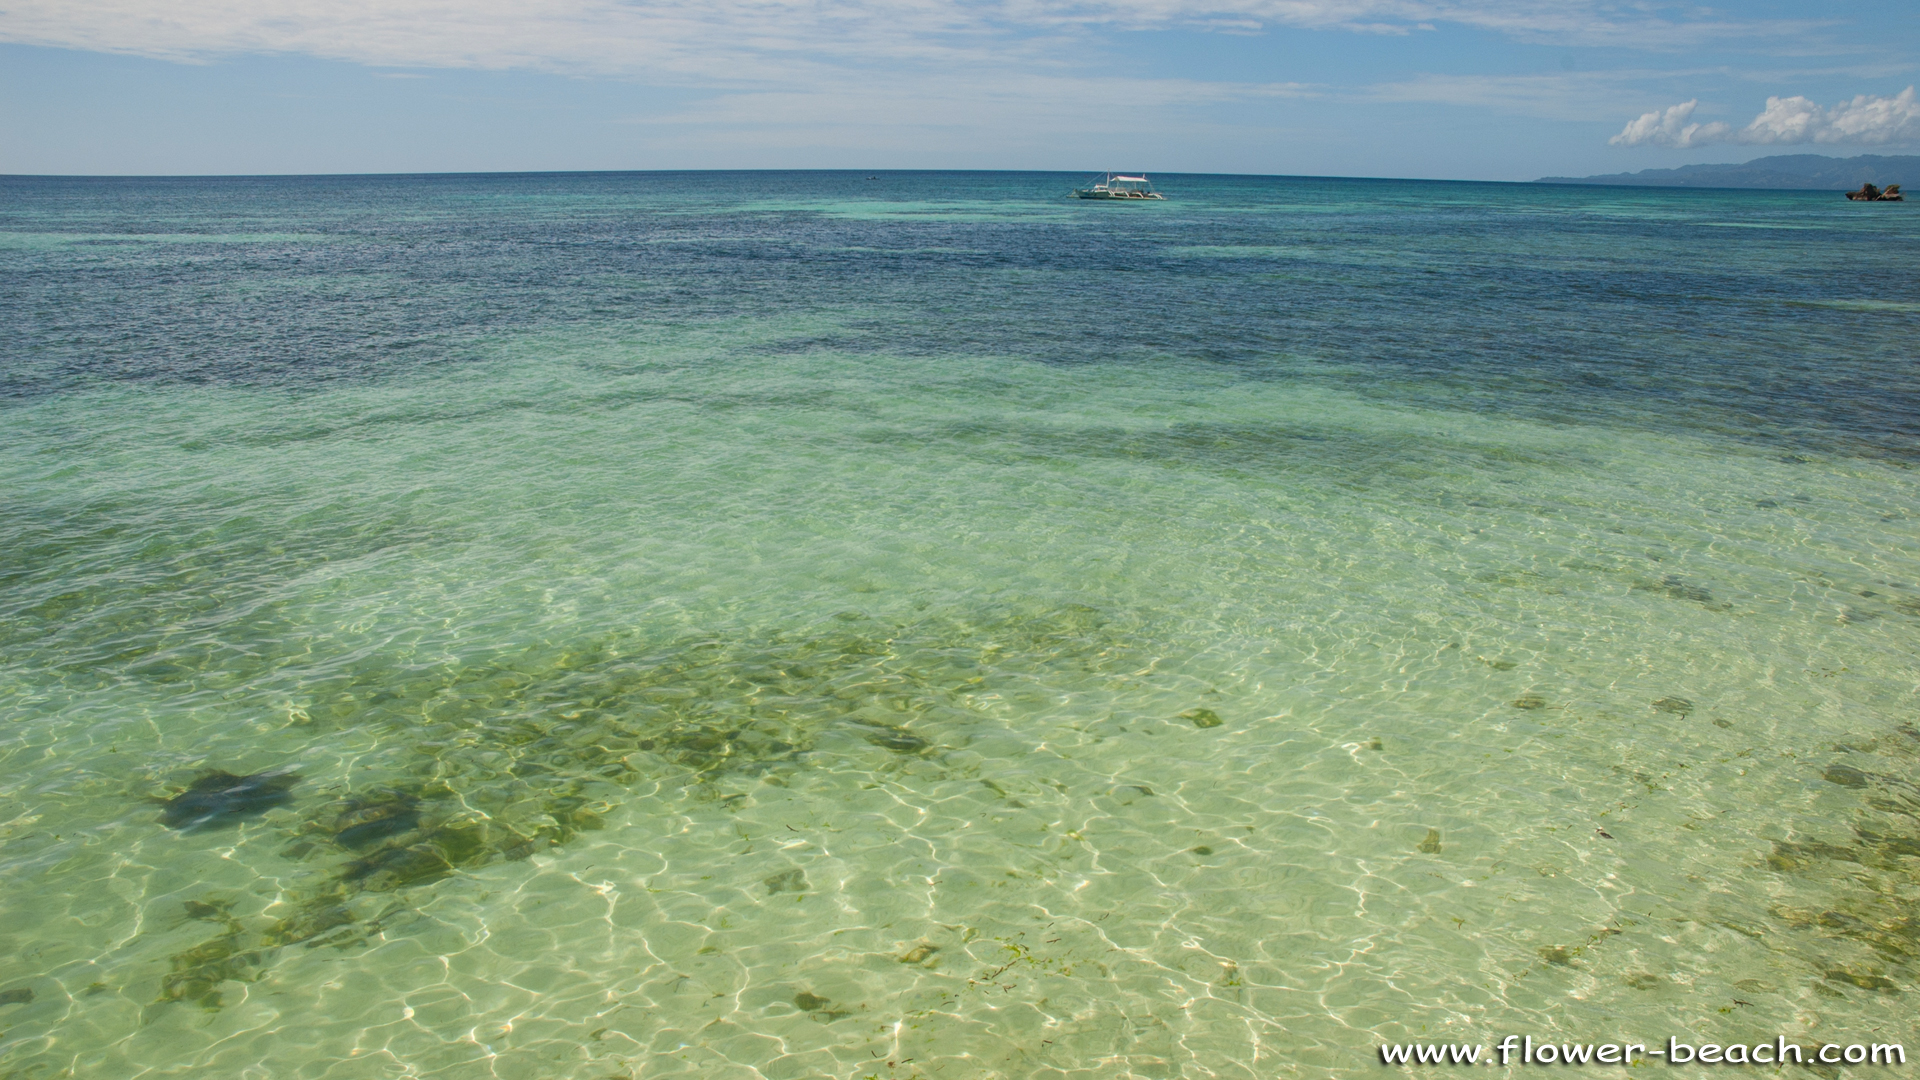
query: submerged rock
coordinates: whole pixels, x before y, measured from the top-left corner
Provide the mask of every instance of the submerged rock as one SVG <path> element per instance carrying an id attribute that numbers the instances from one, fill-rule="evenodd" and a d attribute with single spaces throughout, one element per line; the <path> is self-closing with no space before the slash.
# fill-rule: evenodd
<path id="1" fill-rule="evenodd" d="M 291 803 L 290 789 L 301 780 L 296 773 L 262 773 L 240 776 L 217 770 L 204 774 L 193 781 L 184 793 L 163 801 L 162 823 L 169 827 L 182 830 L 205 825 L 232 823 L 242 816 L 262 813 L 269 809 Z"/>
<path id="2" fill-rule="evenodd" d="M 809 885 L 803 870 L 796 868 L 764 878 L 763 882 L 770 895 L 785 892 L 805 893 Z"/>
<path id="3" fill-rule="evenodd" d="M 1884 977 L 1868 973 L 1864 974 L 1840 969 L 1833 969 L 1824 973 L 1823 977 L 1826 981 L 1845 983 L 1863 989 L 1897 993 L 1899 988 L 1898 984 Z"/>
<path id="4" fill-rule="evenodd" d="M 1677 599 L 1682 599 L 1710 605 L 1714 603 L 1714 597 L 1711 591 L 1703 587 L 1690 584 L 1674 574 L 1664 577 L 1661 584 L 1668 596 Z"/>
<path id="5" fill-rule="evenodd" d="M 340 935 L 332 933 L 344 927 L 357 930 L 357 916 L 346 904 L 315 902 L 303 906 L 291 915 L 276 922 L 264 936 L 264 943 L 274 947 L 291 944 L 324 944 Z"/>
<path id="6" fill-rule="evenodd" d="M 1820 841 L 1791 842 L 1774 840 L 1772 853 L 1765 860 L 1770 868 L 1784 872 L 1805 870 L 1822 861 L 1835 862 L 1859 863 L 1859 856 L 1853 849 Z"/>
<path id="7" fill-rule="evenodd" d="M 264 961 L 264 954 L 246 945 L 244 930 L 237 921 L 228 921 L 225 933 L 170 957 L 171 970 L 161 979 L 161 992 L 156 1004 L 192 1001 L 209 1010 L 218 1010 L 223 1004 L 220 988 L 224 982 L 252 982 Z"/>
<path id="8" fill-rule="evenodd" d="M 377 789 L 343 801 L 325 829 L 334 841 L 349 849 L 364 849 L 416 829 L 421 821 L 420 798 L 410 793 L 386 789 Z"/>
<path id="9" fill-rule="evenodd" d="M 186 916 L 189 920 L 223 922 L 231 918 L 232 901 L 202 901 L 190 900 L 184 902 L 183 907 Z"/>
<path id="10" fill-rule="evenodd" d="M 436 846 L 426 843 L 403 847 L 388 847 L 348 864 L 339 875 L 342 882 L 357 884 L 368 891 L 390 891 L 437 880 L 453 872 L 454 867 Z"/>
<path id="11" fill-rule="evenodd" d="M 796 1007 L 811 1015 L 814 1019 L 825 1022 L 833 1022 L 853 1014 L 850 1010 L 834 1008 L 835 1003 L 830 999 L 805 991 L 796 994 L 792 1000 Z"/>
<path id="12" fill-rule="evenodd" d="M 860 725 L 867 729 L 861 737 L 870 744 L 898 753 L 916 754 L 929 748 L 931 744 L 925 739 L 897 726 L 867 723 Z"/>
<path id="13" fill-rule="evenodd" d="M 1181 718 L 1188 719 L 1198 728 L 1205 729 L 1222 726 L 1223 721 L 1214 711 L 1204 708 L 1194 708 L 1179 714 Z"/>
<path id="14" fill-rule="evenodd" d="M 1827 767 L 1822 773 L 1823 779 L 1840 786 L 1851 788 L 1863 788 L 1868 786 L 1869 780 L 1867 774 L 1855 768 L 1842 764 L 1835 764 Z"/>

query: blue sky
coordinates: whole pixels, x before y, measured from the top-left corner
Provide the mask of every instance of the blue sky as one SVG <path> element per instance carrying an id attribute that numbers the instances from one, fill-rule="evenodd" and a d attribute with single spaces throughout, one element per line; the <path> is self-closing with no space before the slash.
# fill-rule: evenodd
<path id="1" fill-rule="evenodd" d="M 0 173 L 174 174 L 718 168 L 1127 169 L 1518 180 L 1806 153 L 1920 153 L 1920 4 L 1870 0 L 1846 4 L 1754 3 L 1730 7 L 1592 0 L 541 0 L 7 0 L 0 12 Z"/>

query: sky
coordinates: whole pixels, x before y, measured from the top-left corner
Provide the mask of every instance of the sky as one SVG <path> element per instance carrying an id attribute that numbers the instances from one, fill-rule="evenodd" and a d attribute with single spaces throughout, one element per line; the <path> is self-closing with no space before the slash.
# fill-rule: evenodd
<path id="1" fill-rule="evenodd" d="M 1920 154 L 1920 5 L 1912 1 L 1760 2 L 1721 7 L 1618 0 L 166 0 L 0 0 L 0 173 L 163 175 L 752 168 L 1125 170 L 1517 180 L 1741 160 L 1779 153 Z"/>

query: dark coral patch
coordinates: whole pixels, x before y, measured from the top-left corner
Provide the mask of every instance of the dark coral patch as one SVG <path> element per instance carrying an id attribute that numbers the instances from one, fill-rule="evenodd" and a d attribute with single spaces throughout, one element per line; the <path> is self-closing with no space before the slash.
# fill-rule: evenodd
<path id="1" fill-rule="evenodd" d="M 325 828 L 334 841 L 350 849 L 364 849 L 417 829 L 421 821 L 420 798 L 410 793 L 388 789 L 377 789 L 345 800 L 337 806 L 334 815 Z"/>
<path id="2" fill-rule="evenodd" d="M 804 893 L 809 886 L 804 871 L 798 867 L 784 872 L 767 877 L 763 882 L 770 895 L 785 892 Z"/>
<path id="3" fill-rule="evenodd" d="M 900 727 L 891 725 L 863 724 L 868 730 L 861 737 L 870 744 L 898 753 L 909 754 L 916 754 L 928 749 L 931 745 L 927 740 Z"/>
<path id="4" fill-rule="evenodd" d="M 265 959 L 262 953 L 244 943 L 245 934 L 240 924 L 234 921 L 227 924 L 227 932 L 171 957 L 171 970 L 162 978 L 159 1004 L 192 1001 L 212 1011 L 222 1006 L 221 985 L 226 982 L 250 982 Z"/>
<path id="5" fill-rule="evenodd" d="M 183 830 L 201 826 L 233 823 L 241 817 L 261 813 L 292 801 L 290 790 L 301 778 L 292 773 L 262 773 L 240 776 L 215 769 L 196 778 L 183 793 L 163 802 L 162 823 L 169 827 Z"/>
<path id="6" fill-rule="evenodd" d="M 357 884 L 368 891 L 390 891 L 437 880 L 453 872 L 454 867 L 436 846 L 423 843 L 404 847 L 397 846 L 384 848 L 364 858 L 353 861 L 344 868 L 340 876 L 340 881 Z"/>
<path id="7" fill-rule="evenodd" d="M 1841 764 L 1835 764 L 1827 767 L 1823 772 L 1823 779 L 1840 786 L 1851 788 L 1865 788 L 1869 782 L 1867 774 L 1853 767 Z"/>

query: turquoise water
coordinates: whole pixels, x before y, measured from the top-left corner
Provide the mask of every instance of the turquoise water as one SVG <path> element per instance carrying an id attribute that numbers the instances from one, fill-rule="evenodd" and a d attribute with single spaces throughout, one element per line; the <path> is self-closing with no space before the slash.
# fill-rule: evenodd
<path id="1" fill-rule="evenodd" d="M 1831 195 L 1168 176 L 1163 206 L 1103 206 L 1064 198 L 1075 177 L 1011 174 L 644 174 L 522 177 L 0 181 L 0 1077 L 1312 1077 L 1377 1074 L 1380 1041 L 1895 1041 L 1917 1046 L 1910 998 L 1920 977 L 1920 481 L 1915 218 Z M 197 822 L 180 795 L 210 773 L 279 775 L 282 791 Z"/>

